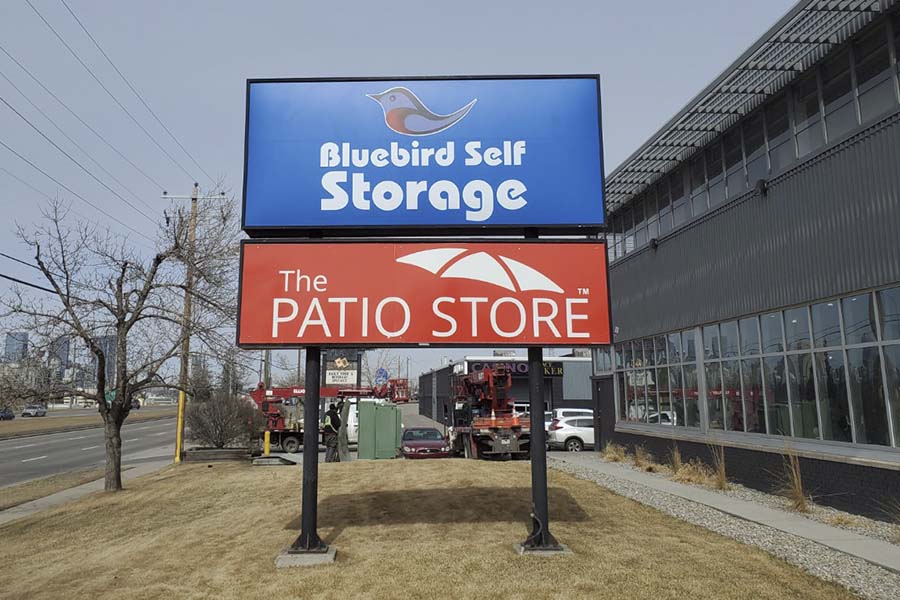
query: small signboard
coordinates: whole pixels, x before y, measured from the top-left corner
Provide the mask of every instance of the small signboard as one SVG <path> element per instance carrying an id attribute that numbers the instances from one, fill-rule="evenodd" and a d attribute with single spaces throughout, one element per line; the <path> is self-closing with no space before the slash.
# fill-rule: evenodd
<path id="1" fill-rule="evenodd" d="M 591 233 L 604 225 L 604 202 L 599 83 L 597 75 L 383 79 L 338 79 L 250 80 L 247 87 L 243 228 L 252 237 L 305 229 L 364 234 L 436 227 L 461 231 L 537 229 L 556 232 Z"/>
<path id="2" fill-rule="evenodd" d="M 384 368 L 380 368 L 376 371 L 375 382 L 376 385 L 383 385 L 387 383 L 389 378 L 388 372 Z"/>
<path id="3" fill-rule="evenodd" d="M 321 242 L 271 241 L 260 244 L 246 239 L 242 245 L 238 345 L 247 348 L 311 345 L 398 346 L 419 345 L 454 346 L 561 346 L 610 344 L 610 330 L 605 243 L 592 241 L 428 242 Z"/>

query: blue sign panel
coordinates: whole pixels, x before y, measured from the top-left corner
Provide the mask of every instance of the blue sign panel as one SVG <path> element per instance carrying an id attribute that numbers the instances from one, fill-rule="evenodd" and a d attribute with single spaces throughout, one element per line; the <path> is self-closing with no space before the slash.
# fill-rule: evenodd
<path id="1" fill-rule="evenodd" d="M 249 81 L 248 86 L 243 227 L 249 231 L 358 228 L 364 231 L 432 227 L 459 229 L 501 228 L 596 229 L 604 225 L 603 181 L 598 78 L 594 76 L 380 80 L 307 80 Z"/>

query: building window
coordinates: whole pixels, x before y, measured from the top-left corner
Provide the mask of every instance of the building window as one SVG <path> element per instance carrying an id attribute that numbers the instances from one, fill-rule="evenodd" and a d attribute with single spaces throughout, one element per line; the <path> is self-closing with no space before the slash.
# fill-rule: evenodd
<path id="1" fill-rule="evenodd" d="M 835 441 L 852 442 L 851 419 L 847 394 L 846 370 L 844 366 L 843 353 L 838 351 L 816 353 L 815 366 L 819 392 L 819 406 L 822 424 L 822 439 Z"/>
<path id="2" fill-rule="evenodd" d="M 645 203 L 643 199 L 639 199 L 633 206 L 633 217 L 635 225 L 635 235 L 634 248 L 640 248 L 647 244 L 648 240 L 647 233 L 647 223 L 645 211 Z"/>
<path id="3" fill-rule="evenodd" d="M 886 375 L 886 386 L 888 402 L 891 408 L 891 413 L 893 417 L 895 441 L 895 445 L 900 446 L 900 344 L 894 344 L 892 345 L 884 346 L 884 367 Z"/>
<path id="4" fill-rule="evenodd" d="M 711 208 L 722 203 L 725 199 L 725 184 L 722 157 L 722 144 L 717 141 L 709 145 L 706 151 L 706 167 L 708 183 L 709 205 Z"/>
<path id="5" fill-rule="evenodd" d="M 662 236 L 670 232 L 673 228 L 672 212 L 667 179 L 663 179 L 656 187 L 657 202 L 659 213 L 659 235 Z"/>
<path id="6" fill-rule="evenodd" d="M 884 290 L 878 292 L 879 311 L 881 320 L 881 325 L 882 339 L 887 340 L 896 340 L 900 339 L 900 287 Z"/>
<path id="7" fill-rule="evenodd" d="M 815 388 L 813 373 L 812 355 L 807 353 L 787 355 L 789 393 L 792 405 L 791 410 L 793 421 L 793 431 L 795 436 L 814 439 L 819 439 L 819 430 Z"/>
<path id="8" fill-rule="evenodd" d="M 668 335 L 668 355 L 670 364 L 674 364 L 682 362 L 682 352 L 681 335 L 678 333 L 673 333 Z"/>
<path id="9" fill-rule="evenodd" d="M 721 366 L 723 385 L 724 417 L 724 425 L 726 430 L 744 432 L 744 410 L 741 380 L 740 364 L 738 360 L 722 361 Z"/>
<path id="10" fill-rule="evenodd" d="M 686 426 L 684 394 L 682 371 L 681 366 L 673 366 L 668 369 L 668 374 L 669 382 L 672 398 L 672 409 L 675 414 L 674 426 Z"/>
<path id="11" fill-rule="evenodd" d="M 796 159 L 795 145 L 791 136 L 789 117 L 788 103 L 786 94 L 782 94 L 770 102 L 765 109 L 766 130 L 768 139 L 770 162 L 770 173 L 774 174 L 779 172 Z"/>
<path id="12" fill-rule="evenodd" d="M 768 412 L 767 418 L 769 425 L 769 433 L 788 437 L 792 434 L 791 429 L 790 412 L 787 389 L 787 379 L 785 371 L 785 356 L 780 355 L 770 356 L 763 359 L 764 375 L 764 389 Z"/>
<path id="13" fill-rule="evenodd" d="M 760 341 L 757 316 L 739 320 L 739 325 L 741 344 L 741 354 L 746 355 L 755 355 L 760 353 Z"/>
<path id="14" fill-rule="evenodd" d="M 856 82 L 859 100 L 861 119 L 863 123 L 867 122 L 897 106 L 893 77 L 890 67 L 890 57 L 886 27 L 880 26 L 858 40 L 853 47 Z"/>
<path id="15" fill-rule="evenodd" d="M 722 323 L 720 327 L 720 347 L 722 358 L 730 358 L 738 356 L 738 348 L 739 344 L 738 337 L 738 323 L 734 321 Z"/>
<path id="16" fill-rule="evenodd" d="M 725 134 L 723 141 L 724 159 L 725 163 L 727 194 L 730 199 L 746 191 L 747 187 L 746 177 L 744 171 L 742 142 L 740 128 L 735 127 L 729 132 Z"/>
<path id="17" fill-rule="evenodd" d="M 837 139 L 847 133 L 857 125 L 856 108 L 854 103 L 853 92 L 850 70 L 850 59 L 849 52 L 845 50 L 825 61 L 821 68 L 822 86 L 822 91 L 825 113 L 826 134 L 829 142 Z"/>
<path id="18" fill-rule="evenodd" d="M 685 424 L 689 427 L 700 427 L 699 399 L 699 390 L 697 378 L 696 366 L 691 364 L 685 364 L 683 368 L 685 403 Z"/>
<path id="19" fill-rule="evenodd" d="M 843 318 L 846 344 L 850 345 L 876 341 L 873 307 L 870 293 L 860 295 L 842 299 Z"/>
<path id="20" fill-rule="evenodd" d="M 766 424 L 766 408 L 763 394 L 761 361 L 758 357 L 753 359 L 746 359 L 741 362 L 741 373 L 746 419 L 746 431 L 754 433 L 767 433 Z"/>
<path id="21" fill-rule="evenodd" d="M 747 168 L 747 178 L 751 187 L 759 180 L 768 177 L 768 163 L 765 145 L 765 135 L 762 114 L 758 111 L 747 118 L 742 127 Z"/>
<path id="22" fill-rule="evenodd" d="M 690 171 L 691 197 L 691 211 L 693 216 L 698 216 L 706 211 L 708 207 L 706 187 L 706 181 L 703 154 L 699 153 L 695 159 L 691 162 Z"/>
<path id="23" fill-rule="evenodd" d="M 797 142 L 798 156 L 803 157 L 824 144 L 824 135 L 822 129 L 817 80 L 815 72 L 812 72 L 799 81 L 794 90 L 795 133 Z"/>
<path id="24" fill-rule="evenodd" d="M 705 367 L 706 383 L 706 392 L 708 416 L 709 429 L 724 429 L 722 397 L 722 384 L 720 362 L 708 362 Z"/>
<path id="25" fill-rule="evenodd" d="M 848 376 L 857 443 L 885 445 L 890 445 L 888 423 L 883 392 L 881 364 L 878 346 L 871 347 L 847 349 Z"/>
<path id="26" fill-rule="evenodd" d="M 684 179 L 684 173 L 681 169 L 677 169 L 669 179 L 670 189 L 672 201 L 673 221 L 673 226 L 676 228 L 688 221 L 690 217 L 690 208 L 685 194 Z"/>
<path id="27" fill-rule="evenodd" d="M 703 328 L 703 333 L 704 355 L 705 359 L 718 359 L 721 355 L 720 350 L 719 327 L 718 325 L 711 325 Z"/>
<path id="28" fill-rule="evenodd" d="M 811 313 L 813 328 L 814 345 L 818 348 L 832 347 L 841 345 L 840 332 L 840 326 L 837 301 L 830 301 L 811 306 Z"/>
<path id="29" fill-rule="evenodd" d="M 785 333 L 787 350 L 802 350 L 810 348 L 810 337 L 808 319 L 806 307 L 785 310 L 784 317 Z"/>
<path id="30" fill-rule="evenodd" d="M 762 353 L 780 352 L 784 350 L 781 315 L 780 311 L 760 316 L 762 343 Z"/>

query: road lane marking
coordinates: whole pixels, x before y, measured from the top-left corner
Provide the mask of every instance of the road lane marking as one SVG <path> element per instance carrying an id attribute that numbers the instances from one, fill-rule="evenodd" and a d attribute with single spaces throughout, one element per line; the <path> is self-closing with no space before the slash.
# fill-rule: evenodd
<path id="1" fill-rule="evenodd" d="M 132 443 L 138 441 L 139 441 L 143 438 L 132 438 L 134 439 L 122 440 L 125 443 Z"/>
<path id="2" fill-rule="evenodd" d="M 91 446 L 80 449 L 83 451 L 95 449 L 101 447 L 98 445 L 94 445 L 96 446 Z"/>
<path id="3" fill-rule="evenodd" d="M 88 437 L 89 436 L 79 436 L 75 437 L 65 438 L 64 441 L 68 441 L 84 439 Z"/>
<path id="4" fill-rule="evenodd" d="M 153 436 L 161 436 L 166 435 L 170 433 L 169 431 L 164 431 L 162 432 L 151 434 Z"/>
<path id="5" fill-rule="evenodd" d="M 27 444 L 25 445 L 15 446 L 11 448 L 13 450 L 27 448 L 35 446 L 37 444 Z"/>
<path id="6" fill-rule="evenodd" d="M 21 462 L 23 463 L 42 459 L 47 458 L 47 455 L 42 455 L 44 456 L 35 457 L 27 459 L 23 459 Z"/>

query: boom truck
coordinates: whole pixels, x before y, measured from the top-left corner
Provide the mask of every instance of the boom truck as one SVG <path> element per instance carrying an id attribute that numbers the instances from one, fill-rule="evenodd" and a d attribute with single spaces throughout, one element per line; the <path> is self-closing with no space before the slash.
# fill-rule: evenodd
<path id="1" fill-rule="evenodd" d="M 459 377 L 456 383 L 456 398 L 454 404 L 451 427 L 449 432 L 451 447 L 456 455 L 468 458 L 491 459 L 530 459 L 530 419 L 516 412 L 513 407 L 513 399 L 508 395 L 512 384 L 512 374 L 503 365 L 492 368 L 485 368 L 472 374 Z"/>
<path id="2" fill-rule="evenodd" d="M 266 428 L 270 433 L 270 443 L 274 446 L 280 446 L 283 451 L 289 453 L 296 453 L 302 445 L 304 422 L 303 402 L 305 397 L 305 387 L 280 387 L 266 388 L 261 381 L 249 394 L 266 419 Z M 407 380 L 391 380 L 386 384 L 374 387 L 346 388 L 324 386 L 320 388 L 320 401 L 319 414 L 323 415 L 327 404 L 342 400 L 371 399 L 377 401 L 405 402 L 409 400 Z M 322 424 L 317 422 L 320 433 L 320 442 L 322 435 Z"/>

